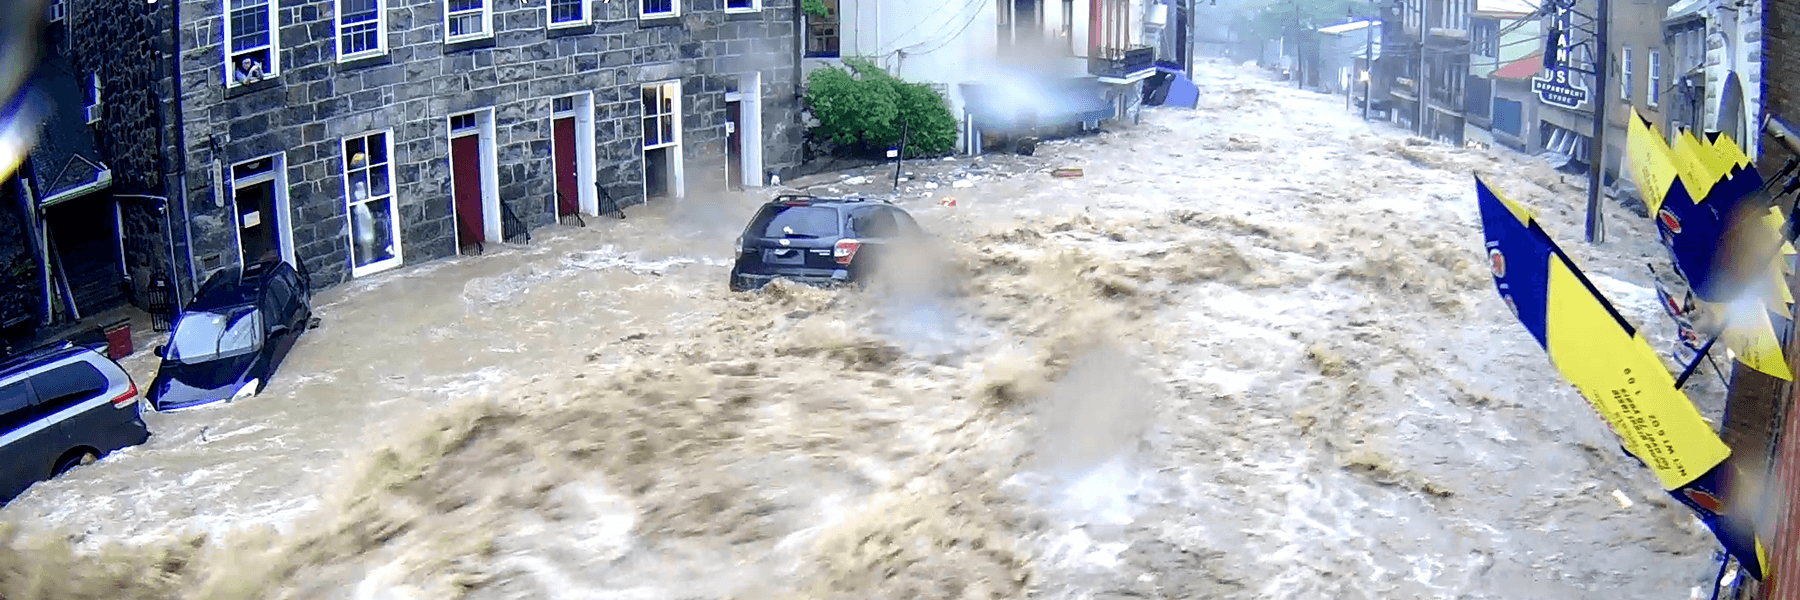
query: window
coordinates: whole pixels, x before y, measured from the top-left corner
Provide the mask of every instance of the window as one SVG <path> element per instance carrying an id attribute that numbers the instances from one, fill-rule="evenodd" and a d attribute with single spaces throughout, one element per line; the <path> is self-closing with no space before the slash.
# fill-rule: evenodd
<path id="1" fill-rule="evenodd" d="M 640 0 L 640 18 L 662 18 L 679 16 L 679 0 Z"/>
<path id="2" fill-rule="evenodd" d="M 446 42 L 454 42 L 482 38 L 491 36 L 492 13 L 488 0 L 445 0 L 445 14 L 447 35 Z"/>
<path id="3" fill-rule="evenodd" d="M 1633 74 L 1632 57 L 1631 47 L 1627 46 L 1622 49 L 1621 62 L 1621 81 L 1620 98 L 1623 100 L 1630 100 L 1631 94 Z"/>
<path id="4" fill-rule="evenodd" d="M 343 61 L 383 54 L 385 50 L 385 13 L 379 0 L 337 0 L 338 50 L 339 61 Z"/>
<path id="5" fill-rule="evenodd" d="M 836 209 L 817 206 L 793 206 L 778 205 L 766 207 L 751 230 L 760 231 L 762 237 L 772 239 L 792 238 L 797 239 L 812 239 L 834 237 L 840 234 L 839 216 Z"/>
<path id="6" fill-rule="evenodd" d="M 12 432 L 20 427 L 35 421 L 37 416 L 30 410 L 34 397 L 31 388 L 26 380 L 21 380 L 0 387 L 0 435 Z"/>
<path id="7" fill-rule="evenodd" d="M 47 9 L 47 20 L 52 23 L 57 22 L 61 22 L 65 18 L 66 10 L 66 6 L 63 0 L 52 0 Z"/>
<path id="8" fill-rule="evenodd" d="M 725 5 L 727 12 L 752 12 L 760 10 L 760 0 L 726 0 Z"/>
<path id="9" fill-rule="evenodd" d="M 184 313 L 177 323 L 166 351 L 166 359 L 192 364 L 245 354 L 254 350 L 260 346 L 263 331 L 260 313 L 254 306 L 240 306 L 222 312 L 201 311 Z"/>
<path id="10" fill-rule="evenodd" d="M 548 0 L 548 23 L 551 28 L 577 26 L 586 25 L 590 23 L 587 7 L 588 0 Z"/>
<path id="11" fill-rule="evenodd" d="M 643 132 L 644 148 L 648 149 L 679 144 L 678 116 L 677 111 L 678 89 L 674 81 L 644 86 L 642 90 L 643 114 Z"/>
<path id="12" fill-rule="evenodd" d="M 360 276 L 400 264 L 394 194 L 391 132 L 384 131 L 345 139 L 343 143 L 343 166 L 347 213 L 350 218 L 350 245 L 353 276 Z"/>
<path id="13" fill-rule="evenodd" d="M 472 113 L 466 114 L 454 115 L 449 118 L 449 125 L 452 132 L 473 129 L 476 125 L 476 115 Z"/>
<path id="14" fill-rule="evenodd" d="M 226 84 L 230 86 L 253 82 L 277 75 L 279 71 L 277 37 L 274 33 L 275 13 L 271 3 L 275 0 L 227 0 L 227 17 L 225 21 L 226 55 Z"/>
<path id="15" fill-rule="evenodd" d="M 31 378 L 39 403 L 45 413 L 53 412 L 68 408 L 83 401 L 92 399 L 104 393 L 111 386 L 105 376 L 91 364 L 85 361 L 75 361 L 60 366 Z"/>
<path id="16" fill-rule="evenodd" d="M 826 7 L 826 16 L 806 14 L 806 57 L 839 57 L 840 48 L 838 0 L 822 0 L 822 4 Z"/>
<path id="17" fill-rule="evenodd" d="M 1474 54 L 1490 58 L 1498 56 L 1497 40 L 1498 34 L 1498 22 L 1491 20 L 1484 19 L 1471 22 L 1471 44 Z"/>
<path id="18" fill-rule="evenodd" d="M 1647 104 L 1652 107 L 1657 106 L 1660 101 L 1661 72 L 1661 51 L 1653 50 L 1649 52 L 1648 75 Z"/>
<path id="19" fill-rule="evenodd" d="M 90 84 L 86 98 L 85 115 L 88 123 L 93 124 L 100 121 L 103 113 L 102 90 L 102 85 L 98 74 L 92 74 L 90 78 Z"/>
<path id="20" fill-rule="evenodd" d="M 1522 135 L 1521 131 L 1522 123 L 1522 103 L 1518 101 L 1504 98 L 1494 98 L 1493 105 L 1492 125 L 1494 129 L 1516 136 Z"/>

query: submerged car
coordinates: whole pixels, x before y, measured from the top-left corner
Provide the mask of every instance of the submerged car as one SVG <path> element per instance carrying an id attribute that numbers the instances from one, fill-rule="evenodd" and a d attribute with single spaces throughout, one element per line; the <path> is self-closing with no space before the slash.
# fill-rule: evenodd
<path id="1" fill-rule="evenodd" d="M 115 362 L 90 348 L 67 343 L 26 352 L 0 361 L 0 505 L 9 501 L 38 481 L 46 480 L 122 448 L 144 443 L 150 434 L 142 417 L 139 390 L 127 373 Z"/>
<path id="2" fill-rule="evenodd" d="M 207 280 L 177 320 L 168 344 L 155 349 L 161 363 L 148 395 L 153 410 L 170 411 L 249 397 L 261 392 L 301 334 L 313 325 L 309 277 L 285 262 L 276 260 L 248 265 L 241 270 L 220 272 Z"/>
<path id="3" fill-rule="evenodd" d="M 777 278 L 815 285 L 853 284 L 867 279 L 887 252 L 901 242 L 920 238 L 924 235 L 916 222 L 906 211 L 885 201 L 858 197 L 825 197 L 783 194 L 764 204 L 754 216 L 737 242 L 737 254 L 730 276 L 730 290 L 746 291 L 758 288 Z"/>

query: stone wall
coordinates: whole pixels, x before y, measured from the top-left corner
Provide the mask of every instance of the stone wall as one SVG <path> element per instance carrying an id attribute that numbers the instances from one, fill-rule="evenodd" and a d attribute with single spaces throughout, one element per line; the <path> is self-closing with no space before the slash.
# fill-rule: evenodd
<path id="1" fill-rule="evenodd" d="M 85 86 L 88 75 L 98 75 L 101 83 L 101 120 L 92 127 L 102 159 L 114 171 L 110 193 L 162 197 L 178 203 L 176 186 L 171 185 L 177 166 L 172 124 L 168 50 L 174 41 L 167 33 L 172 11 L 171 3 L 155 4 L 134 0 L 91 0 L 70 3 L 63 29 L 52 38 L 57 51 L 68 53 L 75 61 Z M 165 277 L 178 286 L 186 285 L 186 263 L 171 264 L 169 228 L 182 222 L 165 215 L 160 201 L 123 200 L 125 265 L 132 287 L 131 301 L 143 306 L 145 289 L 153 277 Z M 186 256 L 178 234 L 175 239 L 177 257 Z"/>
<path id="2" fill-rule="evenodd" d="M 722 180 L 724 76 L 752 70 L 762 73 L 765 164 L 771 170 L 797 161 L 798 133 L 795 129 L 793 0 L 765 0 L 759 13 L 725 14 L 720 0 L 683 1 L 681 18 L 638 21 L 636 2 L 590 0 L 595 23 L 578 29 L 546 29 L 545 0 L 496 0 L 491 39 L 446 45 L 442 0 L 391 0 L 386 3 L 388 53 L 383 56 L 346 63 L 337 62 L 333 1 L 283 0 L 278 11 L 281 71 L 277 77 L 231 89 L 225 87 L 221 46 L 223 1 L 182 0 L 183 111 L 186 118 L 187 188 L 194 232 L 194 258 L 205 271 L 237 264 L 236 236 L 225 174 L 232 164 L 284 151 L 293 247 L 318 286 L 331 285 L 349 278 L 349 230 L 342 169 L 342 139 L 378 131 L 391 131 L 394 139 L 394 176 L 403 256 L 408 264 L 457 253 L 450 189 L 448 116 L 493 107 L 499 197 L 531 227 L 553 222 L 550 133 L 551 99 L 581 92 L 594 94 L 597 179 L 621 205 L 644 202 L 640 85 L 674 78 L 682 81 L 683 133 L 687 195 L 698 196 Z"/>

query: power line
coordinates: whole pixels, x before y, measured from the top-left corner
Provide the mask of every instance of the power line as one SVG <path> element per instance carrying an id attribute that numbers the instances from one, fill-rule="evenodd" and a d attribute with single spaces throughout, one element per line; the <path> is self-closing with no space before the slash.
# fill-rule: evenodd
<path id="1" fill-rule="evenodd" d="M 916 31 L 926 23 L 933 20 L 933 16 L 945 14 L 938 10 L 934 9 L 929 14 L 918 21 L 909 29 L 891 38 L 896 43 L 904 38 L 909 34 Z M 959 14 L 973 7 L 977 7 L 976 14 L 979 15 L 980 11 L 978 5 L 982 4 L 984 0 L 970 0 L 952 14 Z M 894 53 L 899 49 L 890 49 L 885 51 L 881 51 L 876 54 L 876 58 L 882 58 Z M 938 8 L 952 4 L 954 0 L 943 0 Z M 955 16 L 945 21 L 945 26 L 954 22 Z M 927 40 L 935 37 L 935 33 L 931 36 L 926 36 Z M 948 27 L 939 30 L 939 34 Z"/>
<path id="2" fill-rule="evenodd" d="M 956 33 L 946 38 L 936 46 L 926 50 L 915 52 L 915 54 L 927 54 L 948 45 L 948 44 L 961 36 L 980 16 L 980 12 L 978 9 L 963 25 Z M 922 43 L 896 50 L 896 53 L 904 52 L 909 49 L 922 45 L 927 42 L 920 42 Z"/>

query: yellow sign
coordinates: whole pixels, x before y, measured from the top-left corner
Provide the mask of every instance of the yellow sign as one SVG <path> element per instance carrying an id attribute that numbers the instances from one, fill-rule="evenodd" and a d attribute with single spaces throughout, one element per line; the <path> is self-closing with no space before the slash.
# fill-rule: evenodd
<path id="1" fill-rule="evenodd" d="M 1651 126 L 1638 116 L 1634 108 L 1628 123 L 1627 156 L 1628 165 L 1634 181 L 1652 216 L 1658 212 L 1677 174 L 1669 148 Z"/>
<path id="2" fill-rule="evenodd" d="M 1713 143 L 1715 150 L 1733 164 L 1740 167 L 1746 167 L 1751 166 L 1753 162 L 1742 150 L 1738 143 L 1731 138 L 1729 134 L 1721 133 Z"/>
<path id="3" fill-rule="evenodd" d="M 1547 349 L 1554 364 L 1612 426 L 1630 453 L 1644 461 L 1657 475 L 1665 489 L 1675 489 L 1706 473 L 1729 455 L 1729 450 L 1685 395 L 1674 387 L 1673 377 L 1641 335 L 1628 334 L 1617 319 L 1555 253 L 1549 261 L 1548 300 L 1546 319 Z"/>
<path id="4" fill-rule="evenodd" d="M 1708 162 L 1703 155 L 1712 155 L 1711 151 L 1703 146 L 1687 130 L 1677 135 L 1673 148 L 1674 165 L 1693 202 L 1697 204 L 1703 201 L 1712 188 L 1724 175 L 1712 173 Z"/>
<path id="5" fill-rule="evenodd" d="M 1720 340 L 1735 354 L 1737 360 L 1755 370 L 1786 381 L 1793 381 L 1793 376 L 1783 355 L 1767 310 L 1750 310 L 1745 314 L 1734 314 Z"/>

